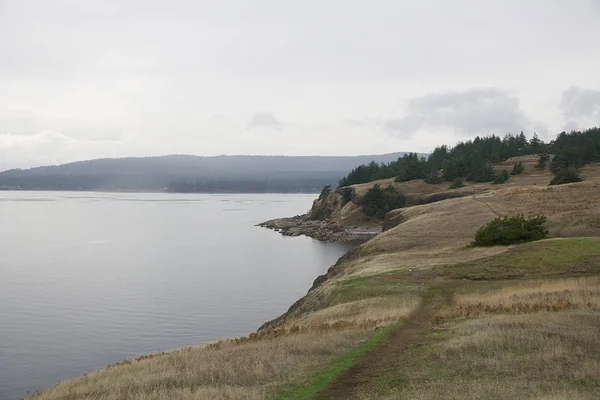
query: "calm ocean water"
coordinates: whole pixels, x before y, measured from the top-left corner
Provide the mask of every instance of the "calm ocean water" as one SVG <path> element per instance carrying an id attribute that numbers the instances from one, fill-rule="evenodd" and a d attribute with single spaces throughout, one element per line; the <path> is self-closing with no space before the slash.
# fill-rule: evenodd
<path id="1" fill-rule="evenodd" d="M 290 238 L 254 225 L 268 219 L 304 213 L 310 206 L 315 195 L 285 195 L 131 194 L 72 192 L 0 192 L 0 400 L 16 399 L 69 378 L 93 371 L 106 365 L 139 355 L 202 343 L 219 338 L 246 334 L 256 329 L 265 321 L 281 314 L 310 287 L 312 281 L 348 250 L 346 245 L 321 243 L 305 237 Z"/>

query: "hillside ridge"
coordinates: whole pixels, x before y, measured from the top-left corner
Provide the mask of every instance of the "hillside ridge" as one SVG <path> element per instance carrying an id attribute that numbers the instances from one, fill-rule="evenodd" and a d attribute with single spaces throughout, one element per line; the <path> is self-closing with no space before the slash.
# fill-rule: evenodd
<path id="1" fill-rule="evenodd" d="M 187 155 L 175 155 L 148 157 L 108 158 L 74 162 L 65 164 L 24 169 L 14 169 L 0 172 L 0 189 L 33 190 L 102 190 L 127 191 L 207 192 L 318 192 L 323 186 L 334 184 L 350 169 L 365 162 L 391 162 L 405 153 L 389 153 L 381 155 L 347 156 L 221 156 L 206 157 Z"/>

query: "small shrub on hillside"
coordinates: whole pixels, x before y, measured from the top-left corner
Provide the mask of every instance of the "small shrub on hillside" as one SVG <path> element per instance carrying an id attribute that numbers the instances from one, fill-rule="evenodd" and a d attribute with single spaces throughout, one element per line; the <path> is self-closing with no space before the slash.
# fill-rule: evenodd
<path id="1" fill-rule="evenodd" d="M 326 199 L 329 195 L 331 191 L 331 185 L 328 185 L 324 186 L 320 194 L 318 199 L 321 200 L 322 200 Z"/>
<path id="2" fill-rule="evenodd" d="M 404 196 L 398 192 L 396 188 L 390 185 L 385 189 L 382 190 L 378 184 L 377 184 L 368 190 L 363 200 L 363 211 L 367 216 L 380 218 L 391 210 L 403 207 L 405 202 Z"/>
<path id="3" fill-rule="evenodd" d="M 389 185 L 383 192 L 386 206 L 391 210 L 404 207 L 407 199 L 393 186 Z"/>
<path id="4" fill-rule="evenodd" d="M 343 207 L 352 200 L 352 197 L 354 190 L 353 188 L 346 188 L 344 189 L 343 189 L 341 197 L 341 206 Z"/>
<path id="5" fill-rule="evenodd" d="M 442 180 L 438 173 L 436 172 L 432 172 L 424 181 L 429 184 L 438 184 L 442 182 Z"/>
<path id="6" fill-rule="evenodd" d="M 576 169 L 569 168 L 571 169 L 564 169 L 560 170 L 555 174 L 553 179 L 551 180 L 550 185 L 557 185 L 569 183 L 580 182 L 583 180 L 580 176 Z"/>
<path id="7" fill-rule="evenodd" d="M 471 247 L 482 246 L 507 245 L 517 244 L 544 239 L 548 237 L 548 231 L 545 226 L 546 218 L 544 215 L 534 215 L 526 218 L 522 213 L 511 217 L 506 216 L 496 218 L 481 228 L 476 232 L 475 239 L 470 245 Z"/>
<path id="8" fill-rule="evenodd" d="M 545 169 L 547 162 L 550 160 L 550 156 L 547 154 L 541 154 L 535 167 L 539 169 Z"/>
<path id="9" fill-rule="evenodd" d="M 507 170 L 503 170 L 493 181 L 492 183 L 495 184 L 504 184 L 509 179 L 509 175 Z"/>
<path id="10" fill-rule="evenodd" d="M 523 173 L 525 168 L 525 166 L 522 161 L 521 163 L 520 161 L 516 163 L 515 163 L 511 171 L 511 175 L 519 175 Z"/>
<path id="11" fill-rule="evenodd" d="M 460 178 L 455 178 L 452 182 L 452 183 L 449 187 L 449 189 L 454 189 L 461 188 L 465 186 L 463 182 Z"/>

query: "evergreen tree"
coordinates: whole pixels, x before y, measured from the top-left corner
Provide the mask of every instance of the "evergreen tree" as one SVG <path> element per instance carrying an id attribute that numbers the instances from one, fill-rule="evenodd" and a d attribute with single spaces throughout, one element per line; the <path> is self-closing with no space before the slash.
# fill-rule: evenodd
<path id="1" fill-rule="evenodd" d="M 492 183 L 495 184 L 504 184 L 509 178 L 509 174 L 507 170 L 503 170 L 493 181 Z"/>
<path id="2" fill-rule="evenodd" d="M 340 186 L 346 186 L 373 181 L 377 179 L 394 178 L 400 182 L 415 179 L 434 179 L 438 176 L 447 181 L 452 181 L 456 178 L 466 178 L 471 181 L 483 182 L 495 179 L 493 164 L 504 161 L 511 157 L 534 154 L 544 154 L 537 166 L 543 168 L 548 160 L 546 153 L 555 154 L 551 167 L 554 173 L 569 168 L 580 168 L 588 163 L 600 161 L 600 128 L 594 128 L 582 132 L 560 133 L 555 140 L 547 145 L 535 134 L 529 142 L 523 131 L 517 135 L 509 133 L 502 138 L 493 135 L 485 137 L 477 137 L 472 140 L 457 143 L 454 147 L 437 146 L 426 161 L 415 153 L 410 153 L 388 164 L 372 163 L 356 167 L 345 177 L 340 180 Z"/>
<path id="3" fill-rule="evenodd" d="M 529 153 L 534 154 L 540 154 L 544 152 L 545 150 L 544 142 L 540 140 L 536 132 L 533 136 L 529 143 Z"/>
<path id="4" fill-rule="evenodd" d="M 524 172 L 525 167 L 523 163 L 519 161 L 520 162 L 515 163 L 511 171 L 511 175 L 518 175 Z"/>
<path id="5" fill-rule="evenodd" d="M 548 154 L 542 153 L 544 154 L 541 154 L 536 165 L 536 168 L 541 169 L 545 169 L 545 168 L 547 161 L 549 161 L 550 158 Z"/>

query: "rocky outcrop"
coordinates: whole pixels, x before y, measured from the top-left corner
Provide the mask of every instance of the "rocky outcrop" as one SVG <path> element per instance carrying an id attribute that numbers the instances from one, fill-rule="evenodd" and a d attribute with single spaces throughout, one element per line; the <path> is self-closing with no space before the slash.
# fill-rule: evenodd
<path id="1" fill-rule="evenodd" d="M 356 244 L 364 242 L 381 233 L 381 227 L 367 227 L 343 226 L 328 220 L 318 220 L 312 219 L 306 214 L 293 217 L 276 219 L 270 220 L 257 225 L 274 230 L 286 236 L 296 236 L 305 235 L 321 241 L 348 243 Z"/>

